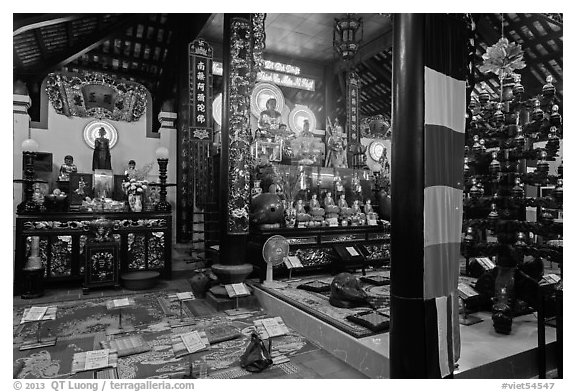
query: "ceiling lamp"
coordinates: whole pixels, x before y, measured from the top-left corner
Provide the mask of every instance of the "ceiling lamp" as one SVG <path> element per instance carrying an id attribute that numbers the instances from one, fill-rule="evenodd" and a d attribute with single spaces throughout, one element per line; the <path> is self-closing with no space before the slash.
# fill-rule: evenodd
<path id="1" fill-rule="evenodd" d="M 353 14 L 346 14 L 346 16 L 342 18 L 335 18 L 333 37 L 333 45 L 335 50 L 344 61 L 351 61 L 357 52 L 363 37 L 363 25 L 362 18 L 354 17 Z"/>

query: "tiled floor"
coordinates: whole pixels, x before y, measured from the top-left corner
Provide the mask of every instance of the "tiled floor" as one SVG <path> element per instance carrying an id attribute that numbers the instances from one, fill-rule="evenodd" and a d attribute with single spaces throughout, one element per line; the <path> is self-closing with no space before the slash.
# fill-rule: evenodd
<path id="1" fill-rule="evenodd" d="M 297 365 L 300 370 L 298 373 L 288 374 L 282 378 L 317 379 L 354 379 L 367 378 L 366 376 L 344 362 L 322 349 L 304 353 L 291 358 L 292 362 Z M 18 296 L 13 297 L 13 306 L 22 306 L 40 304 L 57 303 L 65 301 L 113 296 L 121 296 L 127 294 L 133 294 L 137 292 L 124 289 L 114 290 L 113 288 L 109 289 L 100 289 L 92 291 L 85 295 L 82 292 L 81 288 L 66 288 L 62 289 L 46 288 L 44 296 L 34 299 L 23 299 Z M 150 291 L 172 290 L 183 291 L 190 291 L 191 287 L 187 280 L 188 274 L 183 271 L 179 271 L 178 278 L 168 281 L 160 281 L 156 287 Z M 255 376 L 255 378 L 266 378 L 266 371 Z"/>

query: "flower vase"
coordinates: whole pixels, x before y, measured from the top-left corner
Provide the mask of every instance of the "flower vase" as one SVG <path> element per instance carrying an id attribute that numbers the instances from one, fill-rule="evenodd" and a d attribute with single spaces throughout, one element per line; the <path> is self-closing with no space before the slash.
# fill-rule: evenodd
<path id="1" fill-rule="evenodd" d="M 138 194 L 130 194 L 128 199 L 129 203 L 130 209 L 133 212 L 141 212 L 142 210 L 142 196 Z"/>

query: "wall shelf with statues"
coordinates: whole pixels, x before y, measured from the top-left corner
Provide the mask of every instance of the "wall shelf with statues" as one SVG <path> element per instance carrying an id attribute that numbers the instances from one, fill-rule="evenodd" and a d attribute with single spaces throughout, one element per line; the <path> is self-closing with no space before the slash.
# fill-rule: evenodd
<path id="1" fill-rule="evenodd" d="M 172 215 L 168 212 L 144 212 L 139 213 L 125 212 L 76 213 L 70 212 L 38 214 L 19 214 L 16 219 L 16 245 L 14 283 L 14 292 L 19 294 L 24 284 L 24 267 L 32 254 L 34 237 L 38 237 L 38 254 L 44 271 L 44 281 L 46 286 L 54 286 L 66 283 L 79 283 L 84 280 L 85 266 L 86 244 L 92 242 L 116 242 L 119 247 L 118 257 L 120 273 L 132 271 L 151 270 L 160 272 L 162 278 L 171 279 Z"/>

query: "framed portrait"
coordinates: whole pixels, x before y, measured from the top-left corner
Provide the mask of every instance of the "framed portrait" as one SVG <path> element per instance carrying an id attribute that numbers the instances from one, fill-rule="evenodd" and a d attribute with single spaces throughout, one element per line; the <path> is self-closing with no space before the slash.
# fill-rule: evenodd
<path id="1" fill-rule="evenodd" d="M 255 149 L 255 158 L 257 159 L 265 157 L 271 162 L 278 162 L 282 161 L 282 141 L 278 142 L 271 142 L 257 141 Z"/>
<path id="2" fill-rule="evenodd" d="M 103 198 L 112 198 L 114 190 L 114 176 L 112 170 L 99 169 L 94 170 L 94 197 Z"/>
<path id="3" fill-rule="evenodd" d="M 93 197 L 93 175 L 90 173 L 80 173 L 76 172 L 70 174 L 70 185 L 69 196 L 70 204 L 75 205 L 81 205 L 83 200 L 87 197 Z"/>

